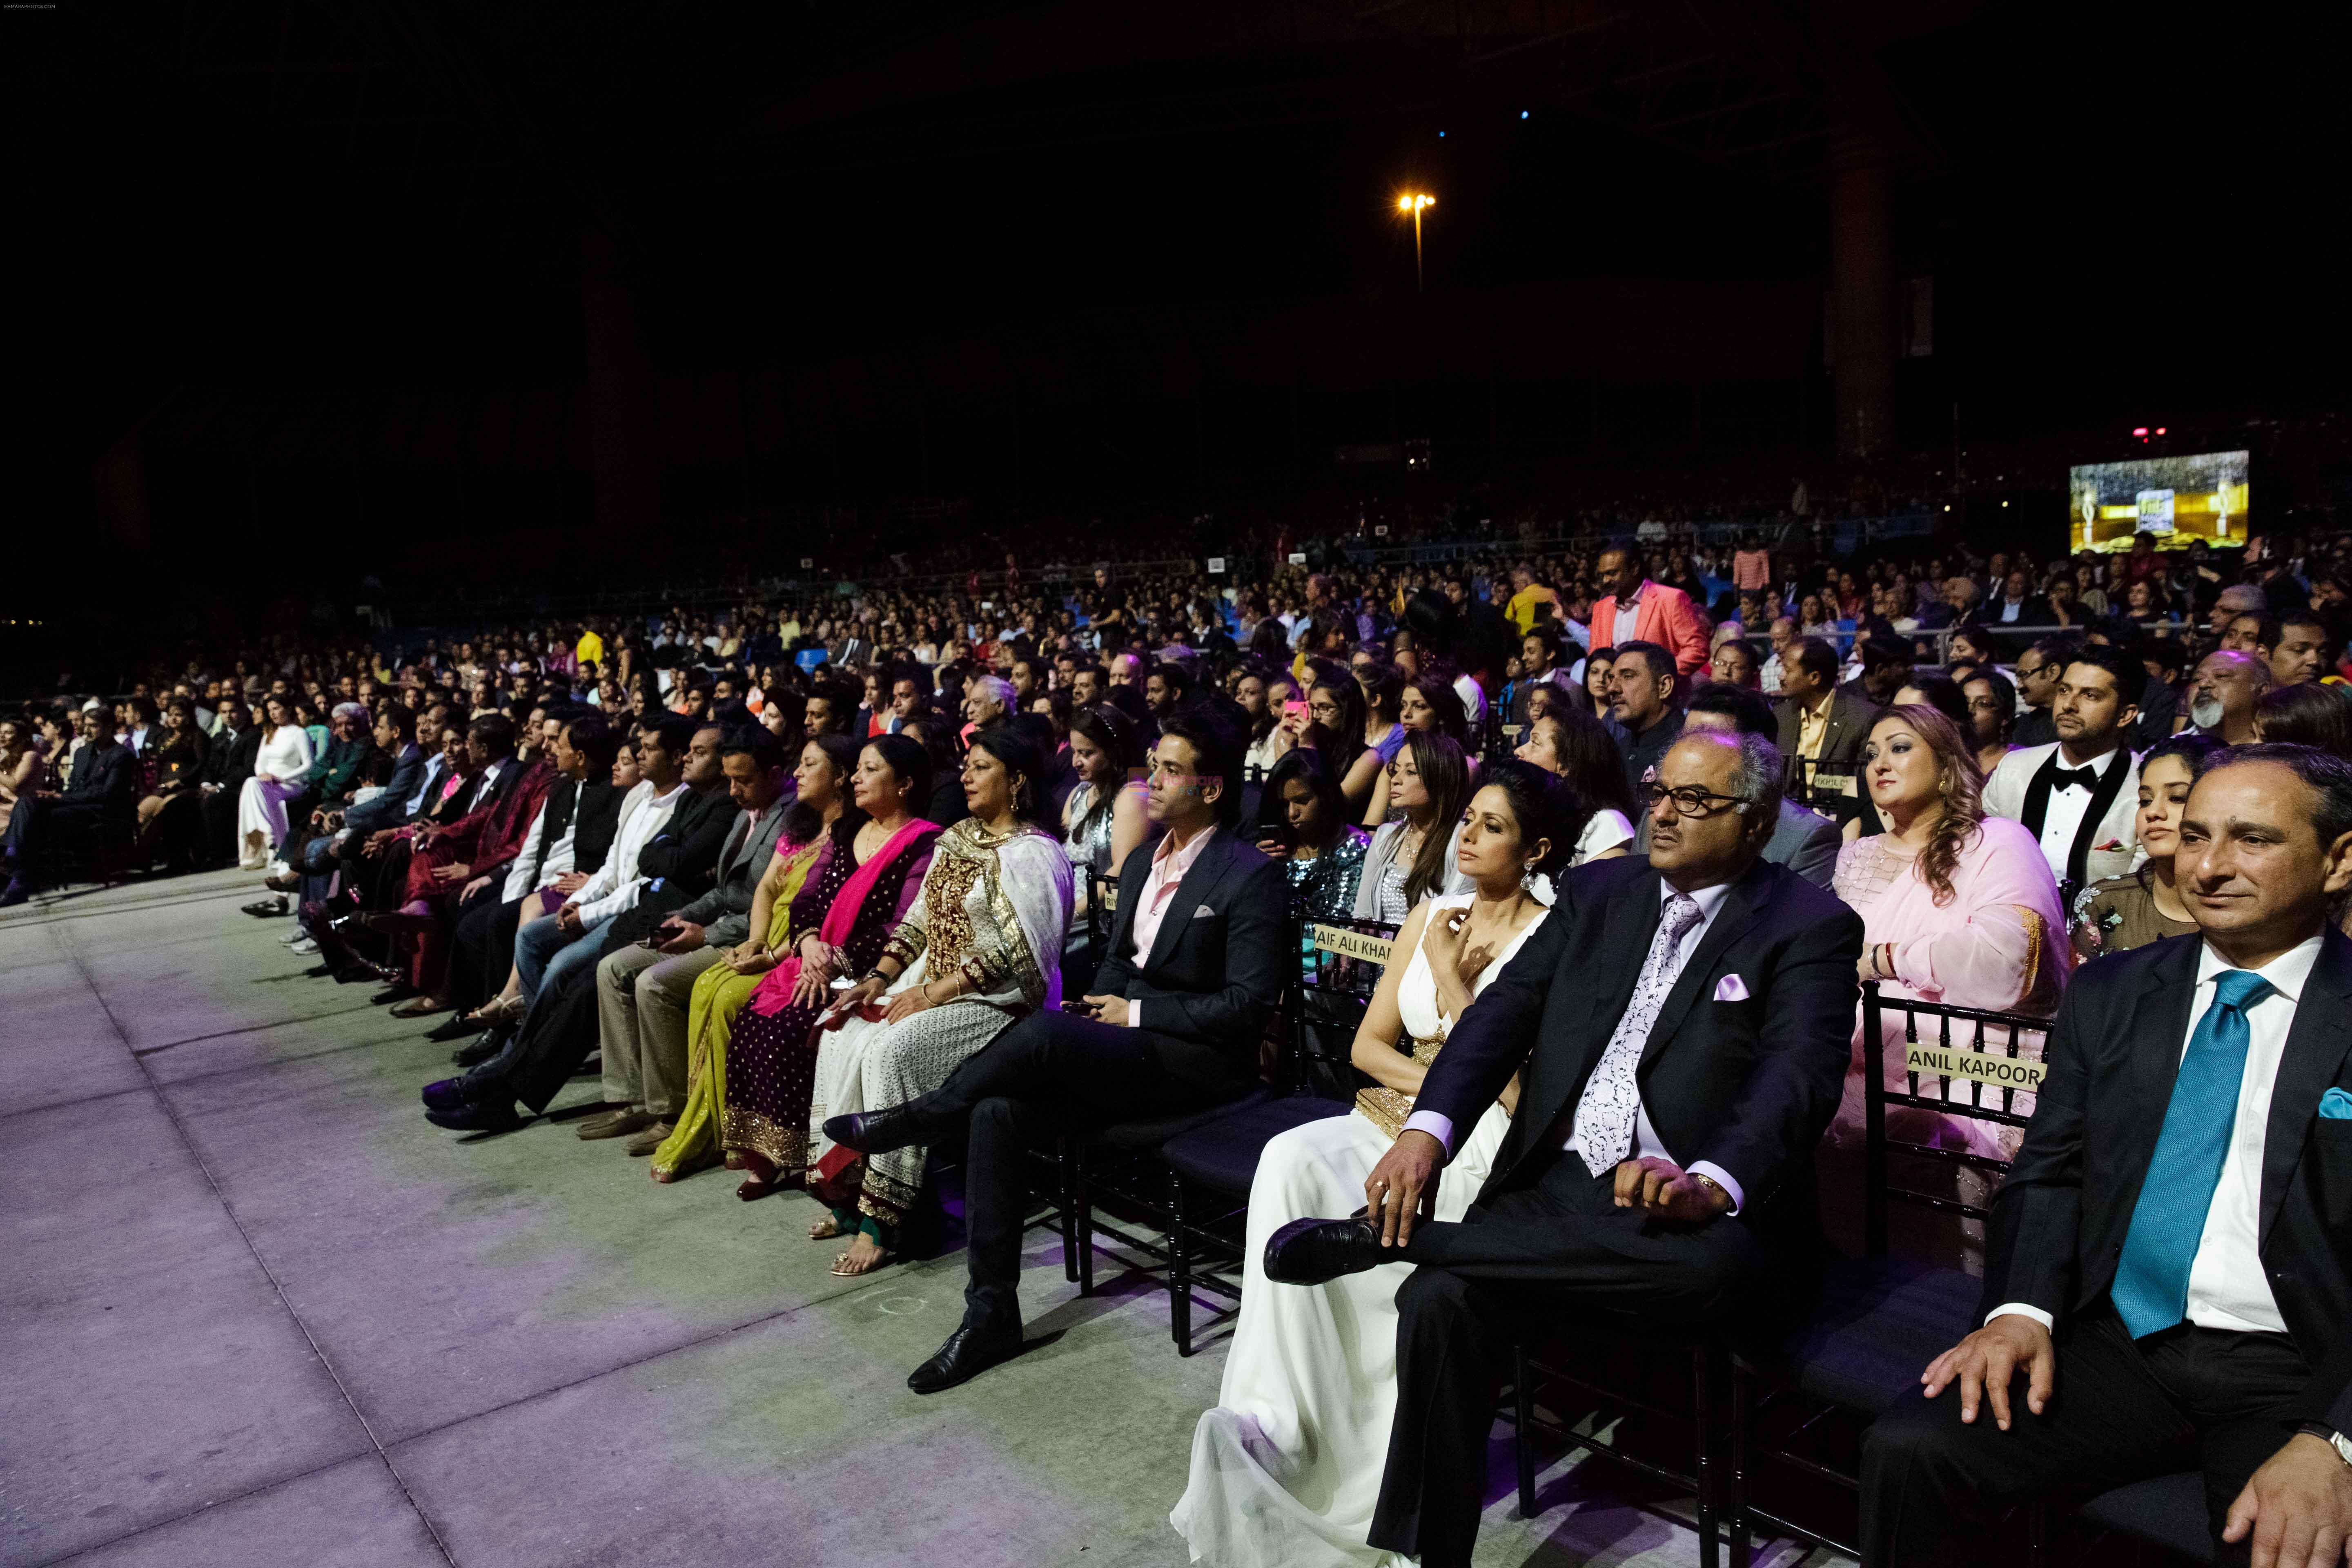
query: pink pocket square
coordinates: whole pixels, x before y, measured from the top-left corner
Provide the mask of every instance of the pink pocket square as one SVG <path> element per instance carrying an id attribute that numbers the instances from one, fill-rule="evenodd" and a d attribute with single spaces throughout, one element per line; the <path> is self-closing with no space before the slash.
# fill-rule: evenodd
<path id="1" fill-rule="evenodd" d="M 1713 999 L 1719 1002 L 1734 1002 L 1748 999 L 1750 994 L 1739 975 L 1734 973 L 1724 976 L 1717 984 Z"/>

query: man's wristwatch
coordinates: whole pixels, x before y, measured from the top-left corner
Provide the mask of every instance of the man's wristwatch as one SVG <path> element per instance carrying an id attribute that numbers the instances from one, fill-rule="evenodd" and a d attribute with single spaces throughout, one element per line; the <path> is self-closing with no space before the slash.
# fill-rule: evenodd
<path id="1" fill-rule="evenodd" d="M 2348 1466 L 2352 1466 L 2352 1436 L 2316 1423 L 2304 1425 L 2300 1430 L 2329 1443 L 2338 1456 Z"/>

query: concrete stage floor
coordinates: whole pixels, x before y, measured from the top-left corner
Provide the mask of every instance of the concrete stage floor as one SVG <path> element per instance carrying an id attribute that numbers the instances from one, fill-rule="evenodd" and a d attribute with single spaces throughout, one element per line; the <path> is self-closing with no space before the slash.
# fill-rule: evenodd
<path id="1" fill-rule="evenodd" d="M 1193 1423 L 1217 1394 L 1223 1343 L 1180 1360 L 1167 1338 L 1165 1297 L 1146 1275 L 1116 1276 L 1090 1300 L 1064 1281 L 1053 1237 L 1035 1232 L 1024 1290 L 1031 1336 L 1060 1337 L 969 1385 L 923 1400 L 902 1383 L 959 1318 L 961 1254 L 842 1281 L 826 1271 L 838 1247 L 804 1239 L 816 1205 L 796 1194 L 744 1206 L 722 1171 L 657 1188 L 615 1142 L 581 1142 L 562 1124 L 469 1142 L 423 1121 L 416 1089 L 447 1071 L 447 1049 L 368 1004 L 369 988 L 304 978 L 283 922 L 242 916 L 256 879 L 228 872 L 50 897 L 0 917 L 0 1562 L 173 1565 L 867 1564 L 1183 1564 L 1187 1555 L 1165 1518 L 1183 1487 Z M 1622 1503 L 1622 1473 L 1553 1464 L 1537 1521 L 1514 1518 L 1500 1442 L 1481 1565 L 1695 1564 L 1696 1538 L 1669 1518 Z M 582 1079 L 558 1107 L 595 1096 Z"/>

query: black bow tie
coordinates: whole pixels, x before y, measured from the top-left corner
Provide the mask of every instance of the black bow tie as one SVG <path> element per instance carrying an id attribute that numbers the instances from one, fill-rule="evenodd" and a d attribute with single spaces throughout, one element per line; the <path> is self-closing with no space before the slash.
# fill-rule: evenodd
<path id="1" fill-rule="evenodd" d="M 2060 766 L 2053 769 L 2052 787 L 2053 791 L 2080 786 L 2086 793 L 2094 793 L 2098 780 L 2096 769 L 2088 766 L 2072 769 Z"/>

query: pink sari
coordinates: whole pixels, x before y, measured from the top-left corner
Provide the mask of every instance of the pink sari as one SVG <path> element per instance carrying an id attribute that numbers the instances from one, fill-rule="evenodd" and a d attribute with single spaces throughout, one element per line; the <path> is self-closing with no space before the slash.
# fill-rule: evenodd
<path id="1" fill-rule="evenodd" d="M 935 825 L 919 818 L 909 821 L 855 872 L 834 899 L 817 933 L 826 944 L 838 947 L 846 942 L 860 909 L 887 868 L 909 848 L 920 833 L 940 831 Z M 802 965 L 796 950 L 765 975 L 748 1005 L 761 1016 L 773 1016 L 791 1005 Z"/>

